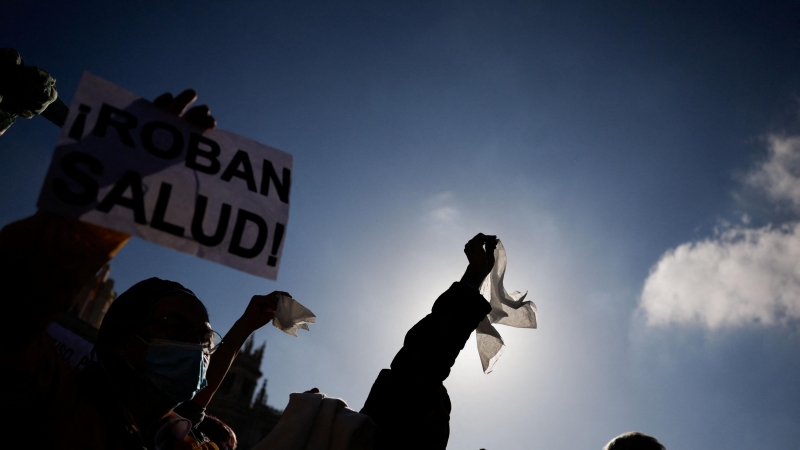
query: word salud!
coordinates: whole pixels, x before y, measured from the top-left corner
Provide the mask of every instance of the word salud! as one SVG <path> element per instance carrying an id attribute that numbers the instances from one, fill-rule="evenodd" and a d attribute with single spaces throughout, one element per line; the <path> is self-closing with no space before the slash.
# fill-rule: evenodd
<path id="1" fill-rule="evenodd" d="M 101 161 L 87 153 L 73 151 L 63 157 L 60 164 L 63 174 L 81 187 L 80 192 L 73 192 L 64 178 L 53 178 L 53 189 L 56 196 L 66 203 L 81 206 L 95 203 L 99 189 L 97 180 L 90 175 L 102 175 L 104 171 Z M 132 209 L 135 223 L 144 225 L 148 223 L 145 208 L 142 175 L 134 170 L 127 170 L 96 207 L 100 211 L 109 213 L 113 207 L 118 206 Z M 233 254 L 247 258 L 251 258 L 259 254 L 266 240 L 266 223 L 261 216 L 239 208 L 233 234 L 228 251 Z M 153 121 L 141 127 L 141 142 L 144 149 L 154 156 L 168 160 L 182 157 L 184 137 L 177 128 L 166 123 Z M 219 143 L 190 131 L 185 161 L 185 167 L 216 176 L 221 170 Z M 131 132 L 136 129 L 137 118 L 131 114 L 103 103 L 91 135 L 105 137 L 109 128 L 115 129 L 122 143 L 131 148 L 135 147 Z M 207 246 L 215 246 L 221 243 L 227 229 L 232 207 L 223 202 L 221 217 L 212 236 L 204 233 L 202 226 L 208 201 L 207 197 L 198 194 L 191 223 L 191 236 L 200 243 Z M 161 182 L 150 227 L 184 238 L 185 228 L 164 220 L 172 191 L 171 183 Z M 248 153 L 239 149 L 219 178 L 229 183 L 234 177 L 244 180 L 251 191 L 257 192 L 253 169 Z M 260 193 L 268 197 L 270 181 L 275 184 L 277 193 L 281 201 L 288 204 L 290 171 L 284 167 L 282 179 L 278 177 L 272 163 L 266 158 L 263 162 L 262 179 Z M 241 242 L 244 226 L 248 221 L 253 222 L 263 231 L 259 233 L 256 243 L 250 248 L 241 247 Z M 85 105 L 79 105 L 80 115 L 70 130 L 70 137 L 80 141 L 86 114 L 92 110 Z M 154 132 L 162 129 L 171 135 L 170 148 L 159 148 L 153 143 Z M 276 234 L 282 234 L 283 224 L 276 225 Z M 274 257 L 268 265 L 275 265 Z M 201 144 L 207 148 L 201 150 Z M 130 197 L 124 195 L 130 191 Z"/>
<path id="2" fill-rule="evenodd" d="M 288 217 L 292 162 L 292 156 L 276 149 L 224 131 L 214 130 L 201 131 L 179 118 L 162 111 L 137 96 L 93 75 L 84 73 L 57 147 L 39 199 L 39 208 L 64 214 L 141 237 L 163 245 L 270 279 L 276 278 Z"/>

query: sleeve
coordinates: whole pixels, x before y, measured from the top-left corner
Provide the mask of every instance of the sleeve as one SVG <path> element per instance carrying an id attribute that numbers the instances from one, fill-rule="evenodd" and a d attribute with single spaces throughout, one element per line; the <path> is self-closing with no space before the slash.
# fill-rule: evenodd
<path id="1" fill-rule="evenodd" d="M 446 448 L 449 436 L 449 417 L 451 406 L 448 394 L 442 383 L 447 378 L 456 359 L 472 332 L 491 310 L 491 306 L 474 287 L 456 282 L 434 302 L 432 312 L 410 329 L 405 338 L 403 346 L 391 363 L 391 369 L 382 370 L 375 381 L 361 412 L 370 416 L 378 426 L 373 447 L 377 450 L 389 450 L 410 448 L 438 450 Z"/>
<path id="2" fill-rule="evenodd" d="M 70 307 L 76 294 L 97 272 L 131 238 L 127 234 L 51 213 L 39 212 L 33 216 L 7 225 L 0 232 L 0 279 L 13 295 L 6 298 L 5 306 L 16 341 L 15 347 L 19 350 L 35 340 L 51 322 Z"/>
<path id="3" fill-rule="evenodd" d="M 476 289 L 461 282 L 456 282 L 435 301 L 432 312 L 410 329 L 405 338 L 404 345 L 395 357 L 391 364 L 392 371 L 410 377 L 427 379 L 433 382 L 442 382 L 448 377 L 450 370 L 469 337 L 481 321 L 491 310 L 491 306 Z"/>

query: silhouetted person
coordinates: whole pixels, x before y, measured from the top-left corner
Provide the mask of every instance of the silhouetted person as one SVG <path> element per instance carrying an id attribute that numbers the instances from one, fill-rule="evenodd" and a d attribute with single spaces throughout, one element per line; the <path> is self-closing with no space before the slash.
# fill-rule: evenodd
<path id="1" fill-rule="evenodd" d="M 616 437 L 605 446 L 603 450 L 665 450 L 665 447 L 654 437 L 638 432 L 627 432 Z"/>
<path id="2" fill-rule="evenodd" d="M 378 424 L 374 444 L 374 450 L 407 449 L 445 449 L 449 438 L 449 417 L 451 405 L 448 393 L 443 384 L 460 351 L 472 332 L 491 310 L 491 306 L 479 292 L 479 287 L 494 265 L 494 251 L 497 241 L 496 237 L 479 234 L 466 244 L 464 250 L 469 262 L 467 269 L 460 282 L 455 283 L 437 299 L 432 308 L 432 312 L 411 328 L 407 334 L 402 348 L 391 363 L 391 368 L 382 370 L 373 385 L 369 395 L 361 412 L 370 416 Z"/>
<path id="3" fill-rule="evenodd" d="M 280 293 L 253 297 L 246 310 L 217 349 L 205 306 L 190 290 L 175 282 L 152 278 L 138 283 L 122 294 L 111 304 L 98 333 L 96 348 L 97 362 L 80 371 L 67 365 L 58 355 L 53 341 L 46 332 L 47 326 L 70 308 L 77 294 L 131 237 L 127 234 L 51 213 L 39 212 L 29 218 L 7 225 L 0 232 L 0 282 L 5 288 L 6 335 L 13 336 L 13 344 L 6 345 L 0 367 L 6 389 L 0 399 L 0 409 L 4 412 L 7 427 L 14 431 L 4 444 L 11 448 L 160 449 L 199 448 L 189 432 L 192 423 L 172 411 L 179 403 L 195 403 L 199 422 L 206 405 L 226 374 L 232 360 L 251 332 L 272 320 Z M 195 91 L 187 90 L 175 97 L 165 93 L 153 103 L 202 127 L 209 128 L 216 124 L 205 105 L 183 112 L 196 98 Z"/>

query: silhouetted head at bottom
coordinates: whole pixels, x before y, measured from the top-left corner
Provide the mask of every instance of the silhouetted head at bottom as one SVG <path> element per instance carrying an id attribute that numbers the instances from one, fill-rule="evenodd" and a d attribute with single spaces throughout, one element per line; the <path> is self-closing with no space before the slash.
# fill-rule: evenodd
<path id="1" fill-rule="evenodd" d="M 616 437 L 605 446 L 602 450 L 666 450 L 664 446 L 654 437 L 638 432 L 627 432 Z"/>

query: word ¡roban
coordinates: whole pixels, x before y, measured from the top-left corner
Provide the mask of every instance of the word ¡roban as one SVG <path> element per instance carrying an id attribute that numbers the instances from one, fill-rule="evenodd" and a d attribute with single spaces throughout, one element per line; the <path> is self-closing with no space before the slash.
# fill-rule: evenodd
<path id="1" fill-rule="evenodd" d="M 234 177 L 245 181 L 248 190 L 269 197 L 271 184 L 280 202 L 288 204 L 291 181 L 291 171 L 284 167 L 280 178 L 271 161 L 263 159 L 260 184 L 257 184 L 251 160 L 247 152 L 239 149 L 224 169 L 219 159 L 221 152 L 218 142 L 191 131 L 187 141 L 183 133 L 174 126 L 159 120 L 143 124 L 138 134 L 141 145 L 149 154 L 164 160 L 174 160 L 182 155 L 185 147 L 185 166 L 200 173 L 215 176 L 221 172 L 220 179 L 229 183 Z M 97 179 L 105 171 L 102 162 L 90 154 L 73 150 L 61 159 L 60 164 L 63 174 L 80 187 L 78 191 L 71 190 L 69 181 L 59 178 L 53 178 L 53 192 L 63 202 L 78 206 L 95 206 L 98 211 L 108 213 L 116 206 L 132 209 L 136 224 L 148 225 L 144 199 L 145 195 L 141 174 L 132 170 L 126 171 L 102 199 L 98 201 L 99 187 Z M 238 208 L 228 252 L 244 258 L 256 258 L 264 249 L 268 236 L 267 221 L 257 213 Z M 122 144 L 132 148 L 136 147 L 132 134 L 139 123 L 133 114 L 103 103 L 90 135 L 105 138 L 110 129 L 114 129 Z M 190 228 L 191 238 L 205 246 L 213 247 L 222 243 L 226 235 L 232 211 L 232 205 L 223 202 L 216 230 L 208 235 L 203 228 L 209 198 L 197 194 Z M 186 228 L 165 220 L 173 187 L 170 183 L 162 182 L 149 223 L 150 227 L 180 237 L 185 237 Z M 82 140 L 86 118 L 91 109 L 85 105 L 80 105 L 78 115 L 71 127 L 68 135 L 71 139 Z M 256 238 L 250 246 L 244 246 L 242 241 L 248 221 L 257 228 Z M 276 253 L 285 230 L 285 224 L 276 223 L 271 254 Z M 155 133 L 170 135 L 169 145 L 163 145 L 164 140 L 159 140 L 161 147 L 156 145 Z M 272 267 L 277 263 L 276 256 L 269 256 L 267 264 Z M 130 196 L 124 196 L 130 190 Z"/>

